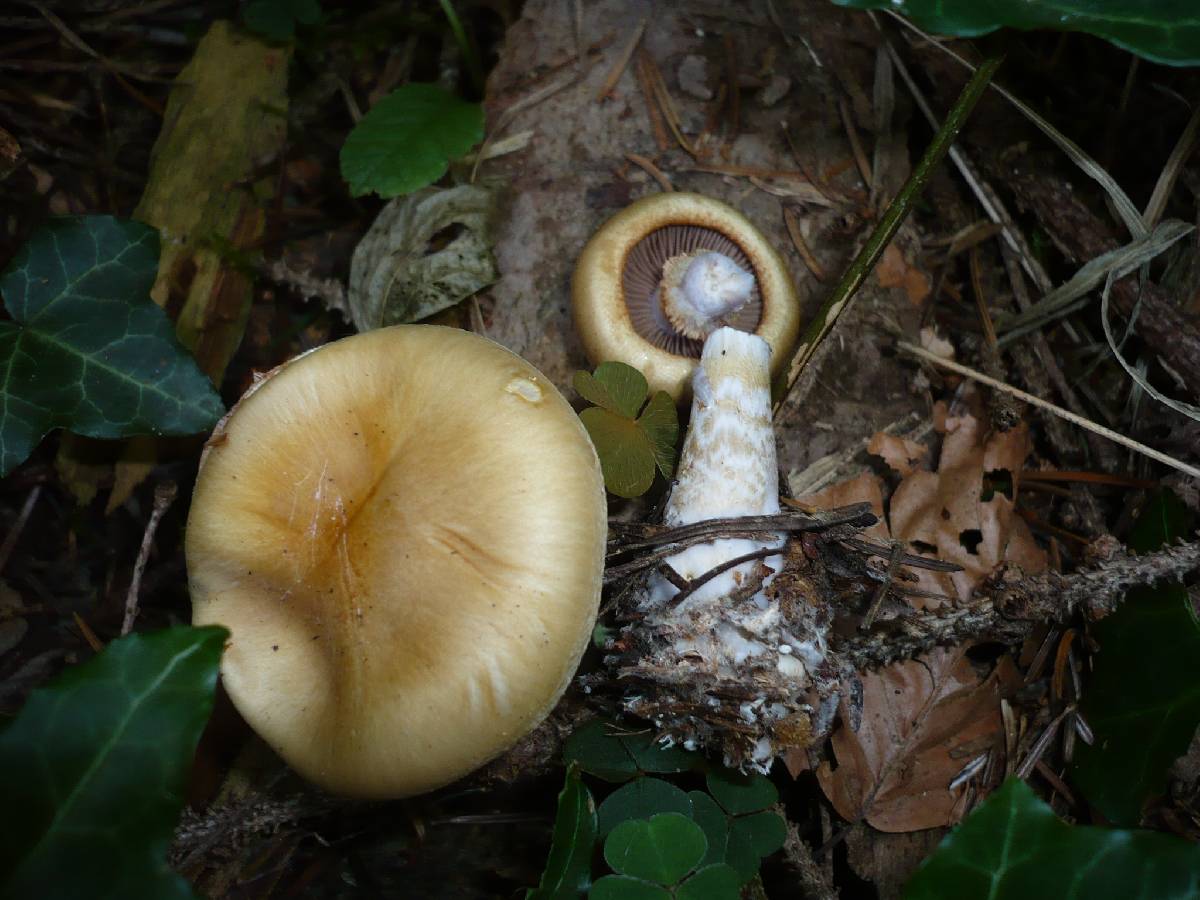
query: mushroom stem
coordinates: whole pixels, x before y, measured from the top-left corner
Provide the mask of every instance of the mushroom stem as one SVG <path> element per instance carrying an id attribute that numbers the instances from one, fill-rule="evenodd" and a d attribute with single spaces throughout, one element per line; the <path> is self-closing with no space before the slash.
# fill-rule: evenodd
<path id="1" fill-rule="evenodd" d="M 703 339 L 723 324 L 721 319 L 736 312 L 752 299 L 755 286 L 755 276 L 741 267 L 733 259 L 717 251 L 701 250 L 671 257 L 663 265 L 663 278 L 656 298 L 666 318 L 677 331 L 693 339 Z"/>

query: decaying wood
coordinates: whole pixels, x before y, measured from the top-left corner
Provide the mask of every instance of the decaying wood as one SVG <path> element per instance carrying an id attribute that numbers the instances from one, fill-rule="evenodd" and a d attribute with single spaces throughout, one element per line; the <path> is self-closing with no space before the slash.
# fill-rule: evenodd
<path id="1" fill-rule="evenodd" d="M 1021 206 L 1032 211 L 1060 250 L 1072 262 L 1081 264 L 1118 248 L 1119 242 L 1109 225 L 1093 212 L 1065 181 L 1055 175 L 1051 167 L 1042 167 L 1028 160 L 1012 164 L 1003 174 L 1006 184 L 1014 191 Z M 1140 285 L 1135 274 L 1114 282 L 1112 294 L 1114 305 L 1127 317 L 1139 306 L 1134 329 L 1164 362 L 1181 378 L 1192 395 L 1200 395 L 1200 323 L 1173 303 L 1165 290 L 1153 281 Z"/>

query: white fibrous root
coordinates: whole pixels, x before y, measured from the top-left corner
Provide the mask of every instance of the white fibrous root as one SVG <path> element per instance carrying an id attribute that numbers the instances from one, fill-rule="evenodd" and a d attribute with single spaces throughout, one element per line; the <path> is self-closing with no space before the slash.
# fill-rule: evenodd
<path id="1" fill-rule="evenodd" d="M 669 258 L 663 265 L 663 276 L 657 299 L 666 318 L 677 331 L 693 339 L 702 340 L 723 324 L 723 319 L 739 310 L 752 298 L 756 282 L 753 274 L 740 267 L 734 260 L 721 253 L 708 250 L 701 250 Z"/>
<path id="2" fill-rule="evenodd" d="M 631 650 L 641 658 L 621 674 L 655 682 L 658 690 L 629 699 L 627 709 L 655 722 L 671 740 L 704 743 L 715 734 L 730 764 L 766 770 L 777 753 L 811 735 L 813 710 L 808 702 L 810 690 L 836 680 L 828 663 L 828 613 L 822 606 L 778 589 L 775 580 L 784 567 L 784 537 L 778 534 L 754 538 L 729 538 L 693 545 L 664 560 L 674 575 L 653 574 L 637 602 L 642 623 L 630 632 Z M 707 338 L 694 379 L 691 419 L 674 485 L 664 513 L 664 524 L 678 526 L 719 518 L 774 514 L 780 511 L 775 444 L 771 422 L 769 348 L 761 337 L 721 326 Z M 751 554 L 755 557 L 712 576 L 714 569 Z"/>

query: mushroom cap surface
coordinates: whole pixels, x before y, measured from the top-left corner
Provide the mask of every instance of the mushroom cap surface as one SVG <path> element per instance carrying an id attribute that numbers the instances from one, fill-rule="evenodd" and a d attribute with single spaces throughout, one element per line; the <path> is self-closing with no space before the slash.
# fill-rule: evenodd
<path id="1" fill-rule="evenodd" d="M 529 363 L 489 340 L 461 330 L 411 324 L 358 334 L 296 358 L 253 387 L 219 426 L 202 459 L 187 528 L 186 550 L 195 624 L 221 623 L 232 632 L 221 666 L 224 687 L 250 725 L 301 775 L 334 792 L 363 797 L 405 797 L 449 783 L 512 746 L 548 714 L 569 683 L 592 632 L 601 590 L 606 533 L 605 494 L 597 456 L 578 417 L 552 384 Z"/>
<path id="2" fill-rule="evenodd" d="M 794 285 L 784 262 L 753 224 L 736 210 L 719 201 L 695 193 L 669 192 L 643 197 L 609 219 L 588 242 L 575 268 L 572 287 L 573 309 L 577 331 L 592 364 L 614 359 L 638 368 L 645 375 L 652 391 L 665 390 L 679 401 L 690 395 L 690 380 L 699 359 L 701 342 L 690 342 L 683 353 L 659 346 L 640 332 L 626 303 L 625 288 L 627 265 L 638 244 L 655 232 L 675 226 L 690 226 L 715 232 L 727 239 L 755 277 L 761 304 L 756 320 L 735 319 L 729 323 L 763 337 L 771 348 L 771 367 L 773 376 L 783 368 L 799 334 L 800 308 Z"/>

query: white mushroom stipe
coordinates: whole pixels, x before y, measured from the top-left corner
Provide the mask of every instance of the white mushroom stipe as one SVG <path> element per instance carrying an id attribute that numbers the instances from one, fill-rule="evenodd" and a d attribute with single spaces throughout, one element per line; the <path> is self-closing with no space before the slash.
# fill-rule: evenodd
<path id="1" fill-rule="evenodd" d="M 702 250 L 669 258 L 663 265 L 663 278 L 659 297 L 664 315 L 676 330 L 692 339 L 703 339 L 723 324 L 722 320 L 742 308 L 752 298 L 756 283 L 754 275 L 741 267 L 733 259 L 719 252 Z"/>
<path id="2" fill-rule="evenodd" d="M 691 420 L 681 455 L 676 481 L 664 512 L 664 523 L 673 527 L 715 518 L 775 514 L 780 511 L 776 457 L 770 406 L 769 346 L 759 337 L 724 326 L 707 338 L 694 380 Z M 769 547 L 782 547 L 782 539 L 771 542 L 725 539 L 693 546 L 665 560 L 683 579 L 692 580 L 733 559 Z M 697 607 L 743 590 L 763 564 L 778 572 L 783 562 L 777 555 L 744 563 L 714 577 L 683 600 L 675 612 Z M 657 576 L 651 587 L 649 605 L 657 608 L 678 592 L 665 578 Z"/>

